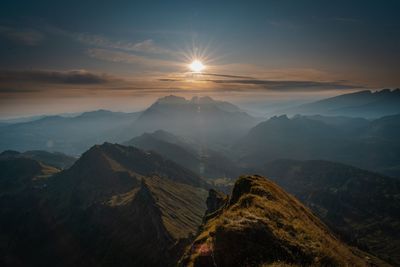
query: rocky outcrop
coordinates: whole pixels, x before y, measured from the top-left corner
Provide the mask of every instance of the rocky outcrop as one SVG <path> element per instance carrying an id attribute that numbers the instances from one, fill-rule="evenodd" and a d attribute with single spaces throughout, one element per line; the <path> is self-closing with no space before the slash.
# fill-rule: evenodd
<path id="1" fill-rule="evenodd" d="M 360 251 L 346 245 L 333 235 L 327 227 L 295 198 L 287 193 L 274 183 L 261 176 L 243 176 L 237 180 L 228 203 L 224 207 L 217 211 L 217 215 L 205 222 L 193 243 L 188 248 L 180 262 L 180 266 L 206 267 L 211 266 L 268 266 L 272 264 L 277 264 L 295 266 L 365 266 L 373 264 L 374 259 Z"/>

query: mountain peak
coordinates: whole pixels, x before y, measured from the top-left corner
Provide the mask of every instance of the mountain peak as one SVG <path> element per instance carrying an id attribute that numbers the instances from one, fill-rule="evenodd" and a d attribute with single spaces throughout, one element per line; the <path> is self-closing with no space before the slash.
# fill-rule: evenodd
<path id="1" fill-rule="evenodd" d="M 13 150 L 6 150 L 0 153 L 0 158 L 4 158 L 13 157 L 20 155 L 21 153 L 17 151 Z"/>
<path id="2" fill-rule="evenodd" d="M 205 182 L 195 174 L 187 169 L 176 164 L 176 163 L 166 159 L 157 153 L 144 151 L 131 146 L 125 146 L 106 142 L 101 145 L 95 145 L 82 155 L 82 156 L 74 165 L 71 169 L 87 173 L 89 169 L 97 173 L 100 168 L 104 169 L 103 172 L 109 170 L 116 171 L 120 173 L 124 172 L 131 174 L 136 174 L 140 176 L 158 175 L 179 182 L 196 186 L 203 187 L 205 186 Z"/>
<path id="3" fill-rule="evenodd" d="M 290 120 L 286 114 L 278 116 L 274 116 L 269 119 L 272 121 L 288 121 Z"/>
<path id="4" fill-rule="evenodd" d="M 250 262 L 252 266 L 263 266 L 267 264 L 279 263 L 279 266 L 343 266 L 365 266 L 369 264 L 361 252 L 349 247 L 340 241 L 330 232 L 326 226 L 295 198 L 287 193 L 278 186 L 264 177 L 254 175 L 240 177 L 235 184 L 228 204 L 217 211 L 218 214 L 204 223 L 199 234 L 180 262 L 181 266 L 192 266 L 196 267 L 211 266 L 247 266 Z"/>
<path id="5" fill-rule="evenodd" d="M 78 116 L 76 117 L 83 118 L 88 118 L 100 116 L 108 116 L 113 114 L 114 112 L 108 110 L 102 109 L 98 109 L 100 110 L 89 111 L 85 112 Z"/>
<path id="6" fill-rule="evenodd" d="M 188 103 L 188 100 L 187 100 L 183 97 L 172 95 L 168 95 L 170 96 L 165 96 L 161 98 L 159 98 L 156 102 L 156 103 L 161 104 L 184 104 Z"/>
<path id="7" fill-rule="evenodd" d="M 208 96 L 203 96 L 201 97 L 197 96 L 193 96 L 191 100 L 190 101 L 190 102 L 198 104 L 205 104 L 214 103 L 215 101 L 215 100 Z"/>

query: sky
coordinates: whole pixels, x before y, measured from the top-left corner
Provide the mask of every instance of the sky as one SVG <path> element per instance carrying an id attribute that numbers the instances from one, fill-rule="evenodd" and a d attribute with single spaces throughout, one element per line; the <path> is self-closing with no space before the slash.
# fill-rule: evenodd
<path id="1" fill-rule="evenodd" d="M 73 1 L 39 1 L 2 0 L 0 5 L 0 118 L 42 114 L 50 114 L 90 110 L 102 108 L 121 111 L 141 110 L 161 96 L 172 94 L 190 97 L 194 95 L 207 95 L 241 104 L 295 101 L 306 101 L 358 90 L 400 87 L 400 21 L 398 17 L 400 10 L 400 1 L 285 1 L 187 1 Z M 187 66 L 195 59 L 200 60 L 206 67 L 201 73 L 193 73 Z"/>

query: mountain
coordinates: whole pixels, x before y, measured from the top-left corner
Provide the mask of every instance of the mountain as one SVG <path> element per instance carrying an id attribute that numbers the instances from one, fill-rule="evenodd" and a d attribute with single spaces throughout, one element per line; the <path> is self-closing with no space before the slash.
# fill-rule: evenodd
<path id="1" fill-rule="evenodd" d="M 74 117 L 53 116 L 49 116 L 36 120 L 20 123 L 11 124 L 0 128 L 0 150 L 15 150 L 19 151 L 34 150 L 60 151 L 72 155 L 79 155 L 96 143 L 101 143 L 105 141 L 117 141 L 117 138 L 125 128 L 136 120 L 140 113 L 126 113 L 114 112 L 103 110 L 86 112 Z"/>
<path id="2" fill-rule="evenodd" d="M 165 159 L 158 154 L 151 152 L 146 152 L 133 147 L 128 147 L 116 144 L 105 143 L 102 145 L 96 145 L 83 154 L 79 160 L 69 169 L 59 174 L 55 178 L 62 187 L 61 194 L 68 193 L 72 193 L 76 195 L 80 202 L 85 202 L 88 198 L 90 202 L 99 200 L 103 201 L 110 197 L 107 192 L 113 193 L 117 192 L 119 193 L 137 185 L 141 177 L 153 176 L 154 175 L 167 178 L 176 182 L 197 187 L 207 187 L 206 183 L 195 174 L 173 162 Z M 69 187 L 74 190 L 70 192 L 66 189 Z M 94 193 L 93 200 L 89 193 Z M 98 188 L 101 194 L 95 192 Z M 80 184 L 77 188 L 75 183 Z"/>
<path id="3" fill-rule="evenodd" d="M 126 142 L 123 144 L 137 147 L 144 150 L 157 152 L 164 157 L 174 161 L 180 165 L 189 169 L 199 175 L 206 178 L 211 179 L 227 177 L 232 178 L 236 177 L 240 174 L 240 170 L 235 163 L 225 156 L 215 150 L 199 147 L 194 143 L 162 130 L 159 130 L 152 133 L 145 133 Z"/>
<path id="4" fill-rule="evenodd" d="M 251 129 L 233 148 L 241 163 L 248 166 L 253 166 L 277 159 L 288 159 L 305 160 L 320 159 L 345 163 L 373 171 L 379 172 L 396 177 L 400 177 L 400 143 L 396 137 L 388 133 L 396 132 L 395 128 L 399 120 L 399 116 L 390 116 L 367 122 L 359 119 L 350 119 L 308 116 L 296 116 L 291 119 L 285 115 L 277 117 L 273 117 Z M 353 124 L 357 126 L 347 128 L 342 125 Z"/>
<path id="5" fill-rule="evenodd" d="M 0 197 L 6 197 L 8 193 L 11 193 L 15 191 L 21 191 L 30 190 L 37 185 L 39 185 L 41 181 L 46 180 L 50 176 L 60 171 L 53 167 L 44 164 L 35 160 L 26 158 L 9 158 L 5 159 L 3 157 L 0 161 L 0 186 L 1 190 Z"/>
<path id="6" fill-rule="evenodd" d="M 361 118 L 350 117 L 340 116 L 333 116 L 311 115 L 307 116 L 299 115 L 294 116 L 297 117 L 305 117 L 308 119 L 319 121 L 336 128 L 340 128 L 341 131 L 350 134 L 358 134 L 361 130 L 369 125 L 371 121 L 367 119 Z"/>
<path id="7" fill-rule="evenodd" d="M 295 108 L 292 108 L 280 111 L 278 114 L 284 114 L 293 115 L 297 114 L 308 115 L 315 115 L 346 116 L 353 117 L 376 118 L 400 113 L 400 89 L 391 90 L 389 89 L 382 90 L 373 92 L 369 90 L 366 90 L 353 93 L 345 94 L 302 105 Z"/>
<path id="8" fill-rule="evenodd" d="M 159 99 L 141 114 L 132 126 L 130 130 L 126 130 L 126 139 L 130 138 L 134 135 L 139 135 L 145 132 L 152 132 L 161 129 L 180 136 L 189 137 L 197 142 L 206 144 L 211 143 L 223 144 L 224 145 L 239 137 L 256 124 L 257 120 L 230 103 L 221 101 L 214 100 L 209 97 L 193 97 L 190 101 L 184 98 L 171 95 Z"/>
<path id="9" fill-rule="evenodd" d="M 279 160 L 265 163 L 257 172 L 269 177 L 287 191 L 295 196 L 307 206 L 332 229 L 341 236 L 353 244 L 365 249 L 396 266 L 400 264 L 400 193 L 400 181 L 374 173 L 343 164 L 317 160 L 309 161 Z"/>
<path id="10" fill-rule="evenodd" d="M 13 158 L 28 158 L 36 160 L 59 169 L 65 169 L 70 167 L 76 160 L 76 158 L 67 155 L 59 152 L 50 152 L 38 150 L 28 151 L 22 153 L 15 151 L 11 150 L 7 150 L 0 153 L 0 159 Z"/>
<path id="11" fill-rule="evenodd" d="M 0 265 L 6 266 L 173 266 L 201 223 L 206 208 L 205 203 L 207 192 L 204 188 L 205 183 L 195 174 L 155 153 L 145 152 L 135 148 L 107 143 L 90 148 L 78 159 L 71 168 L 44 178 L 35 178 L 37 171 L 31 171 L 29 175 L 22 175 L 23 179 L 18 185 L 32 180 L 41 182 L 36 186 L 27 186 L 31 193 L 27 194 L 24 190 L 8 189 L 4 186 L 0 186 L 0 220 L 1 226 Z M 17 163 L 8 165 L 6 169 L 0 160 L 0 182 L 17 181 L 15 171 L 26 173 L 27 168 Z M 37 162 L 30 158 L 4 159 L 4 161 L 26 161 Z"/>
<path id="12" fill-rule="evenodd" d="M 220 208 L 207 215 L 194 242 L 188 247 L 180 262 L 180 266 L 193 266 L 197 267 L 204 266 L 259 266 L 366 266 L 376 263 L 382 266 L 386 266 L 383 262 L 343 243 L 316 217 L 296 199 L 272 182 L 263 177 L 256 176 L 242 176 L 235 183 L 231 196 L 220 203 Z M 214 200 L 219 199 L 213 192 L 207 202 L 215 204 Z"/>
<path id="13" fill-rule="evenodd" d="M 273 117 L 266 121 L 259 124 L 250 130 L 248 134 L 237 143 L 234 149 L 238 149 L 238 153 L 245 162 L 249 162 L 256 164 L 261 161 L 263 163 L 269 160 L 280 158 L 306 158 L 310 157 L 323 158 L 328 146 L 346 137 L 337 129 L 320 121 L 310 119 L 299 115 L 291 119 L 284 115 L 277 117 Z M 265 151 L 268 151 L 267 156 Z"/>
<path id="14" fill-rule="evenodd" d="M 398 137 L 400 136 L 400 113 L 395 115 L 382 117 L 373 121 L 369 124 L 362 128 L 362 135 L 365 137 L 372 137 L 381 139 L 394 141 L 398 141 Z"/>

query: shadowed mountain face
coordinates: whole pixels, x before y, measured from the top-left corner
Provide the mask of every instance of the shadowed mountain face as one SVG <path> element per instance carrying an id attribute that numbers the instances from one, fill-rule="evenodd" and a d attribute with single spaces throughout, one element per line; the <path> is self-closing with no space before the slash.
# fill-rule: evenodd
<path id="1" fill-rule="evenodd" d="M 47 223 L 43 215 L 47 211 L 40 209 L 40 201 L 39 192 L 45 188 L 50 176 L 60 171 L 54 168 L 32 159 L 24 158 L 9 158 L 7 159 L 0 159 L 0 236 L 1 240 L 0 245 L 0 266 L 20 266 L 39 265 L 29 261 L 30 258 L 35 256 L 36 248 L 41 245 L 39 237 L 49 231 Z"/>
<path id="2" fill-rule="evenodd" d="M 213 100 L 209 97 L 203 97 L 199 98 L 195 97 L 190 100 L 181 97 L 173 96 L 167 96 L 158 100 L 151 106 L 141 114 L 137 121 L 133 125 L 130 134 L 129 138 L 133 135 L 132 133 L 140 134 L 146 132 L 151 132 L 162 129 L 178 135 L 192 138 L 201 144 L 215 143 L 222 144 L 226 144 L 242 135 L 257 123 L 257 120 L 244 112 L 237 107 L 227 102 Z"/>
<path id="3" fill-rule="evenodd" d="M 236 177 L 240 174 L 240 170 L 234 162 L 222 154 L 212 149 L 207 149 L 185 139 L 181 138 L 162 130 L 159 130 L 151 134 L 146 133 L 138 137 L 136 137 L 123 144 L 130 145 L 149 151 L 155 151 L 166 158 L 170 159 L 194 172 L 199 175 L 211 179 L 225 177 L 232 178 Z"/>
<path id="4" fill-rule="evenodd" d="M 294 114 L 311 115 L 315 115 L 315 114 L 331 116 L 346 116 L 353 117 L 376 118 L 400 113 L 400 89 L 392 90 L 386 89 L 376 92 L 372 92 L 368 90 L 359 92 L 341 95 L 311 103 L 302 105 L 298 107 L 285 110 L 277 113 L 281 114 L 296 115 Z"/>
<path id="5" fill-rule="evenodd" d="M 194 242 L 188 248 L 180 263 L 181 266 L 273 266 L 314 266 L 365 266 L 370 262 L 376 260 L 357 250 L 349 247 L 337 239 L 321 221 L 316 217 L 296 199 L 284 191 L 278 186 L 265 178 L 258 176 L 243 176 L 236 181 L 232 194 L 219 209 L 209 214 Z M 213 203 L 212 199 L 220 199 L 211 194 L 208 203 Z"/>
<path id="6" fill-rule="evenodd" d="M 142 151 L 135 148 L 106 143 L 100 146 L 94 146 L 88 151 L 69 169 L 52 176 L 37 176 L 43 172 L 36 166 L 43 166 L 36 161 L 24 158 L 0 160 L 1 196 L 1 222 L 3 226 L 0 235 L 7 245 L 1 247 L 0 262 L 2 266 L 127 266 L 173 266 L 201 222 L 205 210 L 206 190 L 201 187 L 205 184 L 195 174 L 156 154 Z M 9 161 L 30 161 L 34 167 L 17 162 L 8 164 Z M 21 173 L 19 180 L 16 171 Z M 31 181 L 37 181 L 33 186 Z"/>
<path id="7" fill-rule="evenodd" d="M 400 265 L 400 236 L 398 230 L 400 226 L 400 184 L 398 180 L 342 164 L 323 161 L 305 161 L 280 160 L 266 163 L 258 172 L 268 176 L 290 193 L 294 194 L 297 198 L 310 208 L 326 223 L 336 232 L 348 241 L 362 248 L 367 250 L 383 259 L 396 265 Z"/>
<path id="8" fill-rule="evenodd" d="M 390 133 L 394 133 L 393 127 L 399 123 L 399 116 L 391 116 L 368 122 L 359 119 L 319 117 L 311 116 L 312 117 L 297 116 L 290 119 L 285 116 L 272 118 L 259 124 L 234 146 L 240 161 L 245 164 L 252 166 L 265 163 L 267 161 L 284 158 L 301 160 L 320 159 L 342 162 L 366 169 L 379 172 L 396 177 L 400 175 L 400 142 Z M 342 126 L 354 123 L 353 128 Z"/>

